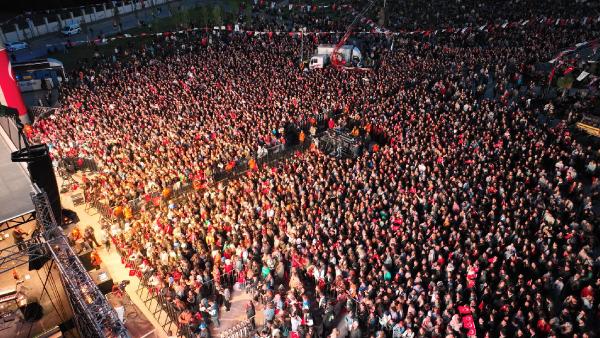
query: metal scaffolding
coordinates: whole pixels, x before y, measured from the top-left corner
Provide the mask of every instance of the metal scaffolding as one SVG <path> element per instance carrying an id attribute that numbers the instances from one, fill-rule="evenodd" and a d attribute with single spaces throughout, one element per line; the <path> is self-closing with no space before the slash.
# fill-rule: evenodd
<path id="1" fill-rule="evenodd" d="M 37 258 L 44 260 L 52 257 L 59 270 L 64 289 L 73 311 L 74 321 L 81 336 L 85 338 L 130 338 L 129 333 L 106 298 L 100 291 L 69 244 L 65 235 L 56 220 L 47 194 L 34 183 L 34 191 L 31 195 L 35 210 L 35 218 L 37 222 L 37 226 L 30 239 L 12 246 L 0 251 L 0 273 L 21 265 L 27 264 Z M 15 109 L 0 105 L 0 117 L 8 117 L 13 118 L 17 127 L 19 144 L 23 141 L 24 148 L 19 145 L 20 150 L 11 154 L 12 162 L 30 162 L 30 144 L 23 132 L 24 125 L 20 121 L 19 116 Z M 15 224 L 1 225 L 7 230 L 21 224 L 27 220 L 25 218 Z M 36 145 L 31 148 L 40 147 L 43 145 Z"/>
<path id="2" fill-rule="evenodd" d="M 62 230 L 57 224 L 46 193 L 35 187 L 36 191 L 31 193 L 31 197 L 36 210 L 36 215 L 38 226 L 41 231 L 42 237 L 41 241 L 46 243 L 49 252 L 59 268 L 62 281 L 74 314 L 74 320 L 81 335 L 87 338 L 119 337 L 126 338 L 130 337 L 124 325 L 119 319 L 116 313 L 91 278 L 69 244 Z"/>
<path id="3" fill-rule="evenodd" d="M 31 221 L 35 220 L 35 212 L 36 211 L 32 210 L 6 220 L 0 222 L 0 233 L 9 230 L 18 226 L 26 224 Z"/>
<path id="4" fill-rule="evenodd" d="M 12 245 L 0 251 L 0 274 L 9 271 L 22 265 L 27 264 L 32 260 L 39 259 L 43 259 L 47 257 L 47 253 L 46 244 L 41 241 L 41 236 L 33 234 L 31 239 L 25 241 L 18 245 Z M 22 251 L 19 246 L 26 249 Z"/>
<path id="5" fill-rule="evenodd" d="M 66 237 L 61 228 L 57 224 L 46 193 L 42 191 L 34 183 L 34 190 L 31 194 L 36 213 L 37 227 L 30 239 L 17 245 L 13 245 L 0 251 L 0 274 L 34 260 L 52 258 L 58 267 L 63 285 L 73 311 L 74 321 L 82 337 L 89 338 L 103 338 L 107 337 L 116 338 L 129 338 L 130 335 L 112 307 L 93 281 L 79 259 L 70 246 Z"/>

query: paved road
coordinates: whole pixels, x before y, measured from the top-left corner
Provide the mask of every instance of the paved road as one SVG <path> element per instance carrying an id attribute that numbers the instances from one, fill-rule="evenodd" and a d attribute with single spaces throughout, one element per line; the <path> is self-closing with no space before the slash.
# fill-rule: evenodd
<path id="1" fill-rule="evenodd" d="M 58 45 L 66 43 L 68 40 L 73 41 L 85 41 L 101 34 L 107 36 L 111 36 L 119 33 L 118 27 L 113 27 L 113 19 L 110 18 L 87 25 L 87 29 L 92 28 L 93 36 L 88 32 L 84 32 L 68 37 L 63 37 L 59 32 L 49 34 L 29 40 L 30 48 L 26 50 L 21 50 L 13 53 L 11 57 L 14 62 L 21 62 L 44 57 L 47 55 L 47 50 L 49 45 Z M 138 20 L 140 20 L 151 23 L 153 19 L 152 14 L 152 8 L 159 8 L 156 19 L 165 18 L 171 16 L 169 5 L 164 4 L 150 8 L 146 8 L 142 10 L 138 10 L 137 13 L 130 13 L 120 16 L 123 31 L 138 27 Z M 196 5 L 222 3 L 217 0 L 178 0 L 170 3 L 171 7 L 182 6 L 183 9 L 192 8 Z M 223 3 L 224 10 L 230 10 L 227 3 Z"/>

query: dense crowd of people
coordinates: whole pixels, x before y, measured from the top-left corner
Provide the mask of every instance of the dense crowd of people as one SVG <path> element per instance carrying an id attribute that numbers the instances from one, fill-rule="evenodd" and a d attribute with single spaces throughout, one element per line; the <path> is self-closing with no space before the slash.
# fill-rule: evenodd
<path id="1" fill-rule="evenodd" d="M 536 94 L 536 87 L 545 86 L 546 77 L 535 66 L 550 59 L 561 49 L 599 36 L 598 21 L 560 25 L 537 24 L 493 30 L 473 30 L 466 34 L 442 33 L 432 37 L 363 35 L 361 39 L 377 53 L 375 66 L 370 70 L 346 71 L 329 68 L 311 71 L 295 63 L 302 47 L 312 51 L 317 44 L 337 37 L 234 33 L 207 36 L 204 32 L 159 37 L 144 48 L 119 50 L 82 69 L 61 89 L 62 110 L 34 124 L 35 139 L 50 143 L 54 157 L 93 157 L 101 170 L 84 181 L 85 192 L 116 208 L 105 226 L 117 249 L 137 266 L 144 281 L 177 309 L 179 329 L 206 338 L 209 325 L 218 326 L 221 304 L 227 308 L 234 288 L 245 287 L 257 294 L 266 322 L 259 336 L 349 337 L 593 337 L 598 330 L 600 289 L 597 200 L 600 189 L 597 148 L 578 142 L 566 122 L 546 123 L 552 103 Z M 362 140 L 366 149 L 358 158 L 338 158 L 310 146 L 270 165 L 251 166 L 246 174 L 224 181 L 213 180 L 214 171 L 231 170 L 241 163 L 251 163 L 271 146 L 313 142 L 316 127 L 343 130 Z M 408 6 L 415 20 L 432 21 L 413 0 L 395 5 Z M 465 20 L 474 24 L 489 20 L 476 4 L 464 4 L 478 19 L 465 15 Z M 590 97 L 576 105 L 564 107 L 566 115 L 590 106 Z M 181 198 L 172 198 L 173 193 L 188 183 L 196 188 Z M 145 202 L 140 210 L 122 210 L 134 198 Z M 439 13 L 453 2 L 433 1 Z M 252 319 L 258 308 L 251 302 L 246 313 Z"/>

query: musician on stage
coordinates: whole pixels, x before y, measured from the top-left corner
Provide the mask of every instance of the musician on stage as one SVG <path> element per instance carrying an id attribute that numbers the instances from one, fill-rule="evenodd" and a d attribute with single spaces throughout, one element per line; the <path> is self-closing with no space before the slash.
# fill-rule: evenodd
<path id="1" fill-rule="evenodd" d="M 25 236 L 29 235 L 29 233 L 21 229 L 17 226 L 18 227 L 15 227 L 12 234 L 14 239 L 15 244 L 18 246 L 19 250 L 24 251 L 28 250 L 27 249 L 27 245 L 25 242 Z"/>

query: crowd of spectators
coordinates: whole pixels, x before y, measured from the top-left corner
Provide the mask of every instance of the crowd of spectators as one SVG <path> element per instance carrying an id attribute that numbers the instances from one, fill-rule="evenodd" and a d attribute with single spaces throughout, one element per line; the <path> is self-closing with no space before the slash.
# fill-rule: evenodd
<path id="1" fill-rule="evenodd" d="M 462 26 L 478 26 L 486 24 L 502 24 L 507 21 L 531 20 L 543 18 L 554 19 L 574 19 L 580 21 L 585 17 L 591 16 L 595 20 L 600 13 L 600 6 L 592 1 L 571 1 L 567 0 L 531 2 L 520 0 L 499 1 L 487 0 L 473 2 L 465 0 L 454 0 L 450 1 L 434 0 L 424 4 L 416 0 L 398 2 L 389 2 L 390 10 L 390 26 L 403 27 L 410 29 L 435 29 Z"/>
<path id="2" fill-rule="evenodd" d="M 366 71 L 306 70 L 294 62 L 302 48 L 314 49 L 314 36 L 227 34 L 207 36 L 203 33 L 163 36 L 141 49 L 122 50 L 81 70 L 62 90 L 62 111 L 35 123 L 35 138 L 50 143 L 55 159 L 70 155 L 95 157 L 101 172 L 86 178 L 84 189 L 114 207 L 159 191 L 159 202 L 149 198 L 141 210 L 118 211 L 106 226 L 119 252 L 136 263 L 147 284 L 176 307 L 180 328 L 207 338 L 207 325 L 218 326 L 219 305 L 228 306 L 231 288 L 245 287 L 258 294 L 257 301 L 263 303 L 266 323 L 258 335 L 278 338 L 294 332 L 303 337 L 466 337 L 593 337 L 598 329 L 600 288 L 597 227 L 598 149 L 577 141 L 565 122 L 546 124 L 547 102 L 535 94 L 535 87 L 545 85 L 535 66 L 552 58 L 560 49 L 598 36 L 598 21 L 561 25 L 533 24 L 527 26 L 435 36 L 362 36 L 367 44 L 379 47 L 375 68 Z M 267 146 L 312 141 L 288 134 L 289 126 L 314 126 L 318 115 L 340 115 L 327 126 L 354 132 L 367 146 L 359 158 L 335 158 L 311 146 L 269 166 L 254 166 L 244 175 L 220 183 L 211 178 L 213 171 L 230 170 L 241 161 L 252 160 Z M 199 182 L 197 188 L 183 198 L 170 198 L 177 186 Z M 427 22 L 426 12 L 412 11 L 404 15 Z M 464 18 L 474 24 L 488 19 L 475 3 L 480 19 Z M 249 318 L 256 313 L 254 302 L 248 306 Z M 335 322 L 341 308 L 345 325 Z M 433 1 L 441 12 L 448 2 Z M 402 3 L 411 9 L 422 8 L 410 1 Z M 462 325 L 470 315 L 475 327 Z"/>

